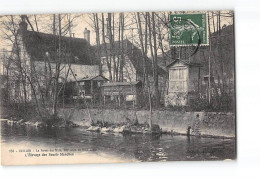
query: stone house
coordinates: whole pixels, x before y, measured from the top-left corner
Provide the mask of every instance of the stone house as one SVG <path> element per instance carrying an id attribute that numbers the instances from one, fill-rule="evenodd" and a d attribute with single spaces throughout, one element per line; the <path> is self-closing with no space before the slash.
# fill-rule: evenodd
<path id="1" fill-rule="evenodd" d="M 30 31 L 27 28 L 27 23 L 23 20 L 19 25 L 19 29 L 17 33 L 17 46 L 14 45 L 11 56 L 12 62 L 13 69 L 8 75 L 12 78 L 10 97 L 12 102 L 18 102 L 25 99 L 29 102 L 33 97 L 31 85 L 30 83 L 37 79 L 38 86 L 45 90 L 50 85 L 46 82 L 51 82 L 55 75 L 57 64 L 60 63 L 59 82 L 61 83 L 65 80 L 68 82 L 72 82 L 76 80 L 80 80 L 87 77 L 93 76 L 97 76 L 100 74 L 99 69 L 99 63 L 95 53 L 95 48 L 90 45 L 89 40 L 90 40 L 89 31 L 85 30 L 84 33 L 84 38 L 64 37 L 63 35 L 60 40 L 61 55 L 58 58 L 59 41 L 59 36 L 40 32 Z M 20 75 L 19 70 L 19 64 L 23 75 Z M 36 97 L 40 97 L 38 93 Z"/>
<path id="2" fill-rule="evenodd" d="M 77 98 L 83 95 L 92 96 L 85 91 L 91 91 L 91 85 L 86 84 L 94 80 L 88 82 L 84 79 L 93 79 L 100 76 L 103 80 L 94 82 L 94 83 L 105 82 L 108 80 L 111 82 L 141 82 L 142 85 L 144 77 L 143 60 L 141 50 L 128 40 L 120 41 L 122 42 L 117 41 L 112 44 L 101 44 L 100 49 L 95 46 L 90 46 L 90 31 L 85 29 L 84 34 L 84 38 L 66 37 L 62 36 L 60 40 L 61 47 L 59 47 L 59 36 L 40 32 L 31 31 L 27 29 L 28 24 L 23 20 L 19 25 L 19 29 L 17 33 L 17 37 L 18 41 L 17 48 L 14 47 L 11 56 L 14 62 L 13 65 L 18 68 L 16 59 L 20 59 L 23 76 L 19 75 L 19 69 L 10 71 L 9 77 L 11 75 L 13 83 L 11 87 L 12 89 L 10 97 L 15 102 L 19 102 L 26 98 L 27 101 L 33 100 L 33 95 L 30 83 L 38 78 L 39 84 L 44 90 L 50 85 L 46 82 L 54 77 L 57 63 L 60 62 L 60 67 L 59 82 L 61 83 L 65 81 L 75 83 L 74 87 L 80 86 L 79 83 L 89 86 L 90 89 L 83 91 L 78 87 L 77 89 L 73 88 L 73 94 L 67 94 L 70 96 Z M 158 66 L 159 92 L 163 102 L 166 85 L 166 78 L 167 74 L 166 70 Z M 146 57 L 146 71 L 151 87 L 153 87 L 153 69 L 152 60 Z M 58 57 L 59 48 L 61 48 L 61 52 L 60 57 Z M 18 54 L 16 49 L 20 49 Z M 122 73 L 118 73 L 121 69 Z"/>

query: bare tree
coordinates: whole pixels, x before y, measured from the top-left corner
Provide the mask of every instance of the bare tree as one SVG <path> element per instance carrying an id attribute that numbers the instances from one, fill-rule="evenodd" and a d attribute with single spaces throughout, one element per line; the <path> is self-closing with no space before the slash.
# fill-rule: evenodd
<path id="1" fill-rule="evenodd" d="M 154 51 L 153 66 L 153 70 L 154 86 L 155 100 L 155 104 L 157 108 L 158 106 L 159 108 L 160 100 L 158 85 L 158 69 L 157 52 L 157 42 L 156 31 L 155 22 L 156 24 L 155 19 L 155 12 L 152 12 L 152 17 L 153 31 L 152 29 L 153 36 L 153 40 L 154 42 L 153 47 Z"/>
<path id="2" fill-rule="evenodd" d="M 102 39 L 104 46 L 105 50 L 105 54 L 106 58 L 105 56 L 106 60 L 105 58 L 106 61 L 105 61 L 107 65 L 109 73 L 109 80 L 112 81 L 112 77 L 111 64 L 111 59 L 109 59 L 109 57 L 107 47 L 106 41 L 105 30 L 105 22 L 104 15 L 102 12 Z"/>
<path id="3" fill-rule="evenodd" d="M 146 61 L 147 45 L 147 37 L 145 37 L 145 45 L 144 47 L 143 40 L 143 35 L 141 21 L 140 14 L 138 11 L 137 15 L 138 25 L 139 38 L 140 38 L 141 49 L 143 61 L 143 71 L 145 79 L 144 83 L 146 82 L 148 90 L 149 105 L 150 109 L 149 123 L 150 129 L 151 131 L 152 125 L 152 102 L 151 97 L 150 86 L 149 82 L 148 75 L 146 75 Z M 147 29 L 147 23 L 148 13 L 147 12 L 145 16 L 146 28 L 144 29 Z"/>
<path id="4" fill-rule="evenodd" d="M 92 16 L 93 14 L 94 24 L 94 29 L 96 33 L 96 39 L 97 53 L 97 57 L 100 61 L 99 62 L 99 75 L 102 75 L 102 65 L 101 56 L 100 52 L 101 54 L 100 39 L 100 33 L 99 24 L 99 20 L 98 13 L 93 13 Z"/>

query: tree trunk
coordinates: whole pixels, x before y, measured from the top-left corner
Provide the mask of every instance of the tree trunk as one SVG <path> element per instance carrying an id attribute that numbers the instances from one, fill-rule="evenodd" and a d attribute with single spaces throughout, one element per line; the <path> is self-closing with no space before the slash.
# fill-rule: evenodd
<path id="1" fill-rule="evenodd" d="M 53 110 L 53 115 L 56 116 L 57 116 L 57 112 L 58 98 L 58 93 L 59 77 L 60 71 L 61 55 L 61 16 L 59 13 L 58 17 L 58 21 L 59 35 L 58 48 L 59 46 L 58 53 L 58 62 L 56 62 L 55 76 L 54 89 L 54 94 L 53 107 L 52 112 Z"/>
<path id="2" fill-rule="evenodd" d="M 143 59 L 143 67 L 145 79 L 145 80 L 144 84 L 146 81 L 148 90 L 149 108 L 150 108 L 149 122 L 148 120 L 149 124 L 150 128 L 149 128 L 151 132 L 152 128 L 152 104 L 150 88 L 148 77 L 146 74 L 146 53 L 145 49 L 147 49 L 147 47 L 144 47 L 143 40 L 142 26 L 141 24 L 140 15 L 138 11 L 137 15 L 138 25 L 139 37 L 141 46 L 141 50 Z M 146 13 L 146 23 L 147 21 L 147 16 L 148 18 L 147 14 L 149 13 Z M 148 43 L 144 44 L 147 45 L 147 44 Z M 148 21 L 149 23 L 149 20 Z"/>
<path id="3" fill-rule="evenodd" d="M 99 75 L 102 75 L 102 64 L 100 50 L 100 39 L 99 26 L 99 22 L 98 15 L 96 12 L 94 15 L 93 13 L 94 21 L 96 36 L 97 52 L 97 56 L 99 60 Z"/>
<path id="4" fill-rule="evenodd" d="M 105 49 L 106 61 L 109 73 L 109 80 L 112 81 L 111 64 L 109 61 L 107 47 L 105 39 L 105 28 L 104 19 L 104 15 L 102 12 L 102 36 L 103 42 Z"/>
<path id="5" fill-rule="evenodd" d="M 121 38 L 120 36 L 121 40 L 121 53 L 120 68 L 120 73 L 119 71 L 120 75 L 120 81 L 124 82 L 123 81 L 124 78 L 123 69 L 125 61 L 124 50 L 124 13 L 121 13 L 120 16 L 121 32 Z"/>
<path id="6" fill-rule="evenodd" d="M 158 70 L 157 53 L 157 44 L 156 40 L 157 42 L 156 33 L 155 22 L 155 18 L 154 16 L 155 12 L 152 12 L 152 16 L 153 28 L 153 32 L 154 48 L 154 59 L 153 68 L 154 84 L 155 100 L 156 100 L 155 103 L 156 107 L 158 108 L 160 104 L 159 88 L 158 81 Z"/>

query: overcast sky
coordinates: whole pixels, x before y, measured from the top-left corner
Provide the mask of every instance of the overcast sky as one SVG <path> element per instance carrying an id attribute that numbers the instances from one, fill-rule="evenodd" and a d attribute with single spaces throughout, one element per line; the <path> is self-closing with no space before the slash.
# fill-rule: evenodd
<path id="1" fill-rule="evenodd" d="M 75 21 L 73 22 L 74 26 L 72 30 L 74 37 L 80 38 L 84 38 L 84 34 L 83 33 L 86 27 L 90 32 L 90 43 L 95 46 L 96 40 L 95 32 L 93 28 L 93 23 L 91 19 L 92 15 L 87 13 L 83 14 L 76 14 L 76 13 L 71 15 L 71 17 L 77 17 Z M 40 15 L 37 15 L 37 19 L 40 32 L 51 33 L 52 23 L 52 19 L 51 19 L 53 15 L 49 14 L 44 14 Z M 134 19 L 133 18 L 133 14 L 131 13 L 126 13 L 124 14 L 125 18 L 125 24 L 126 28 L 124 32 L 125 38 L 131 38 L 132 36 L 132 30 L 129 29 L 133 28 L 136 28 L 136 24 Z M 11 49 L 11 43 L 3 38 L 4 35 L 2 31 L 0 31 L 0 41 L 1 39 L 0 48 L 0 55 L 3 53 L 2 50 L 4 48 L 8 51 L 12 50 Z M 233 23 L 233 19 L 229 17 L 221 17 L 221 26 L 225 25 L 229 25 Z M 133 33 L 137 39 L 132 42 L 134 43 L 138 43 L 139 39 L 138 38 L 137 30 L 135 29 L 133 31 Z M 115 23 L 119 23 L 118 22 L 119 13 L 115 13 Z M 29 16 L 32 23 L 33 25 L 34 23 L 34 18 Z M 189 13 L 198 13 L 198 11 L 189 11 L 191 12 L 186 12 Z M 0 21 L 4 20 L 5 18 L 3 15 L 0 19 Z M 20 17 L 18 15 L 17 17 L 17 21 L 20 21 Z M 222 13 L 226 13 L 228 11 L 221 11 Z M 107 13 L 105 13 L 105 18 L 106 20 Z M 216 24 L 217 20 L 215 17 L 215 22 Z M 63 23 L 67 23 L 65 19 Z M 158 51 L 158 55 L 162 52 Z M 28 25 L 28 29 L 31 30 L 31 29 Z M 101 18 L 101 14 L 99 14 L 100 19 Z M 202 12 L 208 12 L 206 11 L 199 11 Z M 147 56 L 150 56 L 149 52 Z M 181 13 L 179 12 L 181 11 L 177 12 L 175 13 Z M 100 29 L 101 27 L 101 22 L 100 24 Z M 211 19 L 211 23 L 212 25 L 212 21 Z M 0 28 L 2 28 L 1 26 L 0 24 Z M 211 30 L 212 32 L 212 28 L 211 26 Z M 115 30 L 116 34 L 117 30 Z M 184 11 L 180 12 L 183 13 Z"/>

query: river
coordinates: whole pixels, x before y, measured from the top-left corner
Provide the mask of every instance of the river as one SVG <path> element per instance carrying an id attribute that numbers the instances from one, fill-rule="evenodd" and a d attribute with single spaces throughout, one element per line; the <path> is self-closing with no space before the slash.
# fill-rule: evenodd
<path id="1" fill-rule="evenodd" d="M 109 133 L 88 132 L 84 127 L 51 129 L 43 128 L 38 128 L 31 126 L 8 125 L 6 121 L 1 121 L 1 129 L 2 143 L 6 145 L 15 145 L 16 147 L 23 146 L 25 144 L 37 147 L 54 148 L 84 148 L 84 151 L 87 151 L 86 155 L 89 154 L 98 155 L 103 157 L 103 159 L 110 158 L 112 162 L 113 157 L 121 160 L 118 160 L 124 162 L 141 161 L 139 162 L 148 161 L 187 161 L 210 160 L 236 159 L 236 144 L 234 139 L 205 138 L 170 135 L 159 135 L 137 134 L 128 135 Z"/>

